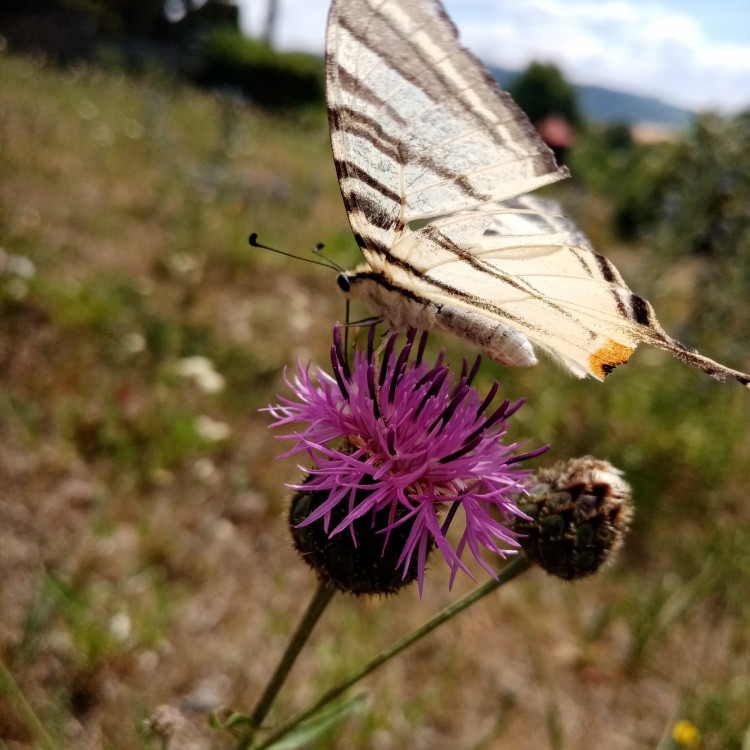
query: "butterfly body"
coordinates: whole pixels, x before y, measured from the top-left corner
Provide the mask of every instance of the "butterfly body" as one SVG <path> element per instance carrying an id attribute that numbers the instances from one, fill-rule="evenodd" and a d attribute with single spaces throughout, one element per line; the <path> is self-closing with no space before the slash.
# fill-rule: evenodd
<path id="1" fill-rule="evenodd" d="M 437 0 L 334 0 L 329 14 L 326 62 L 328 111 L 333 154 L 348 218 L 366 264 L 342 276 L 339 284 L 349 296 L 360 299 L 395 328 L 441 329 L 468 339 L 501 364 L 520 366 L 536 364 L 535 348 L 546 351 L 577 376 L 603 378 L 628 359 L 640 342 L 650 343 L 721 380 L 731 376 L 747 386 L 750 376 L 707 359 L 671 338 L 660 327 L 650 304 L 630 290 L 614 266 L 594 249 L 554 202 L 523 194 L 566 177 L 525 116 L 505 92 L 500 91 L 480 62 L 459 44 L 455 28 Z"/>
<path id="2" fill-rule="evenodd" d="M 393 284 L 383 273 L 375 273 L 368 267 L 363 267 L 342 277 L 338 285 L 345 287 L 347 294 L 361 300 L 373 309 L 380 311 L 380 318 L 396 330 L 406 330 L 413 328 L 420 330 L 437 329 L 458 335 L 477 346 L 496 362 L 508 366 L 529 366 L 538 363 L 533 348 L 527 337 L 501 321 L 495 321 L 493 325 L 488 324 L 485 316 L 448 302 L 439 302 L 419 296 L 407 287 Z"/>

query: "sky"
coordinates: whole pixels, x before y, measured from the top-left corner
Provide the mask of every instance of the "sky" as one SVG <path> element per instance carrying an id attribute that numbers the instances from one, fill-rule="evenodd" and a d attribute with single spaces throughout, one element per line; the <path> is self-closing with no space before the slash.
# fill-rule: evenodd
<path id="1" fill-rule="evenodd" d="M 728 113 L 750 106 L 750 0 L 443 0 L 459 31 L 462 42 L 485 62 L 512 69 L 522 69 L 533 60 L 556 63 L 569 81 L 580 84 L 593 84 L 658 98 L 667 103 L 697 110 L 718 109 Z M 275 44 L 279 49 L 323 53 L 328 0 L 281 0 Z M 237 0 L 241 9 L 243 30 L 252 35 L 260 32 L 267 0 Z"/>

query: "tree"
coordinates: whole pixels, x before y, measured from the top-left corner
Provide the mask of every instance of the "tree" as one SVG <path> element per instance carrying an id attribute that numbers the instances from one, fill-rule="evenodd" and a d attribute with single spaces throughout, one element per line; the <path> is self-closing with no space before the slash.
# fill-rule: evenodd
<path id="1" fill-rule="evenodd" d="M 92 18 L 101 34 L 114 37 L 122 36 L 149 39 L 171 38 L 180 36 L 180 32 L 185 35 L 184 29 L 201 25 L 208 28 L 218 25 L 232 25 L 237 28 L 237 8 L 234 0 L 58 0 L 66 6 L 81 11 Z"/>
<path id="2" fill-rule="evenodd" d="M 681 256 L 691 255 L 700 263 L 691 300 L 694 314 L 693 326 L 709 341 L 725 335 L 742 357 L 746 352 L 747 331 L 750 326 L 750 309 L 747 304 L 750 293 L 750 146 L 750 110 L 729 117 L 711 113 L 700 115 L 685 139 L 679 143 L 665 187 L 653 235 L 657 250 L 666 256 L 671 255 L 677 265 Z"/>
<path id="3" fill-rule="evenodd" d="M 164 21 L 164 0 L 64 0 L 64 4 L 89 15 L 94 19 L 100 32 L 111 35 L 126 35 L 147 36 L 155 26 Z"/>
<path id="4" fill-rule="evenodd" d="M 514 100 L 524 111 L 535 126 L 551 115 L 562 117 L 575 127 L 580 127 L 583 122 L 574 88 L 565 79 L 559 69 L 553 64 L 534 62 L 512 82 L 508 89 Z"/>
<path id="5" fill-rule="evenodd" d="M 740 349 L 750 326 L 750 308 L 745 302 L 750 296 L 750 143 L 750 110 L 733 116 L 706 113 L 698 116 L 691 130 L 669 143 L 635 148 L 611 179 L 610 195 L 614 197 L 613 217 L 618 235 L 626 239 L 642 238 L 647 240 L 658 256 L 668 260 L 673 268 L 692 268 L 691 314 L 685 324 L 685 337 L 699 344 L 725 337 Z"/>

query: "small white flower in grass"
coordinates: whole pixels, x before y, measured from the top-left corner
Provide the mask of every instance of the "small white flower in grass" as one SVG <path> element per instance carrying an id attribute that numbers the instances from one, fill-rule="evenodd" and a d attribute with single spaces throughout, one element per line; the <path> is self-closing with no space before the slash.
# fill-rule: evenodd
<path id="1" fill-rule="evenodd" d="M 132 622 L 130 617 L 125 611 L 120 611 L 112 616 L 109 623 L 109 630 L 113 637 L 119 641 L 126 641 L 132 633 Z"/>
<path id="2" fill-rule="evenodd" d="M 217 393 L 224 389 L 225 383 L 224 377 L 214 369 L 213 361 L 203 356 L 197 355 L 181 359 L 177 365 L 176 370 L 177 374 L 183 377 L 193 380 L 200 389 L 207 393 Z"/>
<path id="3" fill-rule="evenodd" d="M 231 428 L 227 423 L 216 420 L 206 415 L 199 415 L 194 422 L 194 427 L 197 434 L 202 438 L 210 442 L 219 442 L 228 438 L 231 434 Z"/>
<path id="4" fill-rule="evenodd" d="M 35 263 L 25 256 L 12 254 L 6 252 L 0 246 L 0 274 L 5 274 L 22 279 L 30 279 L 35 276 L 36 272 Z"/>
<path id="5" fill-rule="evenodd" d="M 24 256 L 14 255 L 10 255 L 8 258 L 8 269 L 10 273 L 20 278 L 26 279 L 30 279 L 35 276 L 36 272 L 35 264 L 28 258 Z"/>
<path id="6" fill-rule="evenodd" d="M 215 478 L 217 470 L 214 462 L 210 458 L 202 457 L 195 462 L 192 467 L 192 474 L 201 481 L 207 482 Z"/>
<path id="7" fill-rule="evenodd" d="M 136 354 L 145 350 L 146 346 L 146 338 L 139 332 L 130 332 L 123 337 L 122 342 L 123 349 L 130 354 Z"/>

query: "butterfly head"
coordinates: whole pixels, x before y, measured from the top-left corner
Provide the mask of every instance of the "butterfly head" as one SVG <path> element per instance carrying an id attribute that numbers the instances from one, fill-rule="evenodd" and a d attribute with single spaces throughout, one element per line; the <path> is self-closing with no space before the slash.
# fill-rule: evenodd
<path id="1" fill-rule="evenodd" d="M 347 295 L 351 292 L 351 275 L 346 272 L 341 272 L 337 278 L 337 284 L 343 293 Z"/>
<path id="2" fill-rule="evenodd" d="M 337 279 L 337 285 L 346 297 L 360 299 L 372 304 L 379 305 L 371 298 L 379 296 L 379 289 L 383 287 L 391 289 L 391 285 L 385 275 L 375 271 L 367 264 L 361 264 L 352 270 L 340 270 Z"/>

